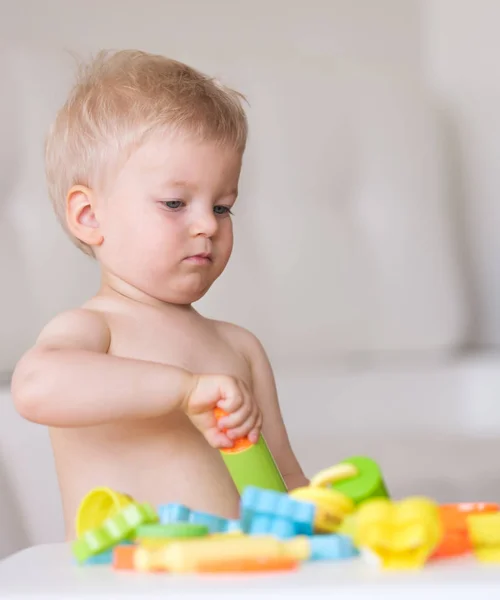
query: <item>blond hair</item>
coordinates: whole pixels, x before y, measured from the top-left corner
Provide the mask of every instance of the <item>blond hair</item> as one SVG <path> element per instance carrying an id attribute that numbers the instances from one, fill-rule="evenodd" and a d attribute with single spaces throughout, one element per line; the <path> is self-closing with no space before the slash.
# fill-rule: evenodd
<path id="1" fill-rule="evenodd" d="M 89 64 L 81 66 L 77 81 L 64 105 L 59 111 L 47 137 L 45 152 L 46 175 L 49 194 L 58 219 L 75 244 L 88 254 L 93 255 L 92 249 L 69 233 L 66 221 L 66 196 L 71 187 L 78 184 L 94 188 L 102 186 L 112 171 L 119 169 L 129 155 L 151 135 L 160 131 L 179 132 L 198 138 L 231 145 L 243 153 L 247 137 L 247 122 L 241 101 L 244 97 L 239 93 L 222 85 L 214 79 L 182 63 L 162 56 L 134 50 L 123 50 L 114 52 L 102 51 Z"/>

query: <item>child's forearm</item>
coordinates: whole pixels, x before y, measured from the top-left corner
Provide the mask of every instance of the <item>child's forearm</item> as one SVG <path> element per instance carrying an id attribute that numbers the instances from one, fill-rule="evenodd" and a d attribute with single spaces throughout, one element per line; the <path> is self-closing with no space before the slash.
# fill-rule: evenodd
<path id="1" fill-rule="evenodd" d="M 158 416 L 180 408 L 194 385 L 194 376 L 187 370 L 158 363 L 118 357 L 84 350 L 62 349 L 35 349 L 19 362 L 13 377 L 12 391 L 16 408 L 22 416 L 31 421 L 54 427 L 78 427 Z"/>

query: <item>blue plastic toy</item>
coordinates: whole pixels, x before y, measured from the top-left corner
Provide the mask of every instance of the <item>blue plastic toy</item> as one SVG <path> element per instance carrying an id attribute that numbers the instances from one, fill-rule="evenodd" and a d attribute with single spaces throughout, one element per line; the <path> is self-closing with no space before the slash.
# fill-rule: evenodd
<path id="1" fill-rule="evenodd" d="M 158 512 L 161 524 L 177 523 L 182 522 L 190 523 L 207 526 L 210 533 L 227 533 L 240 530 L 240 521 L 227 519 L 207 513 L 192 510 L 181 504 L 171 503 L 158 506 Z"/>
<path id="2" fill-rule="evenodd" d="M 255 535 L 274 535 L 281 539 L 290 538 L 299 535 L 312 536 L 314 529 L 314 520 L 316 507 L 311 503 L 296 500 L 284 493 L 247 486 L 241 498 L 241 526 L 244 533 Z"/>
<path id="3" fill-rule="evenodd" d="M 355 557 L 359 555 L 359 550 L 355 547 L 351 538 L 347 536 L 338 534 L 328 534 L 326 535 L 315 535 L 310 538 L 311 555 L 309 560 L 343 560 Z"/>

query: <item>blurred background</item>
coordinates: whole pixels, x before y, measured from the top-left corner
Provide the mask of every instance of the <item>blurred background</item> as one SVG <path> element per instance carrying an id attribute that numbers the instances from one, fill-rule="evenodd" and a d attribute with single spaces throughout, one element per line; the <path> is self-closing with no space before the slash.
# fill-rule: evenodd
<path id="1" fill-rule="evenodd" d="M 428 494 L 440 501 L 500 499 L 500 365 L 500 239 L 499 168 L 500 148 L 499 3 L 495 0 L 219 0 L 15 0 L 0 0 L 0 376 L 0 557 L 28 545 L 63 539 L 61 511 L 47 430 L 22 421 L 13 411 L 8 380 L 18 358 L 33 342 L 41 327 L 57 312 L 79 304 L 98 288 L 97 266 L 70 244 L 54 220 L 45 189 L 42 155 L 44 135 L 73 78 L 73 54 L 85 57 L 101 48 L 137 48 L 169 55 L 220 78 L 248 96 L 251 133 L 235 220 L 236 244 L 231 266 L 198 307 L 207 315 L 234 321 L 254 331 L 263 340 L 274 366 L 284 415 L 296 451 L 308 475 L 353 454 L 367 453 L 380 462 L 393 495 Z"/>

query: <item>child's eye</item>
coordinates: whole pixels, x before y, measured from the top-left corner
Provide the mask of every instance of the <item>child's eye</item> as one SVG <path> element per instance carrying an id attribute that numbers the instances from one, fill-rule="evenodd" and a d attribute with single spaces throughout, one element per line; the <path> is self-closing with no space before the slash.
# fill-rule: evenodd
<path id="1" fill-rule="evenodd" d="M 233 214 L 230 207 L 222 205 L 216 205 L 213 210 L 216 215 L 220 215 Z"/>
<path id="2" fill-rule="evenodd" d="M 180 208 L 184 205 L 184 202 L 183 202 L 179 200 L 169 200 L 167 201 L 162 201 L 162 204 L 168 208 L 172 210 L 176 210 Z"/>

